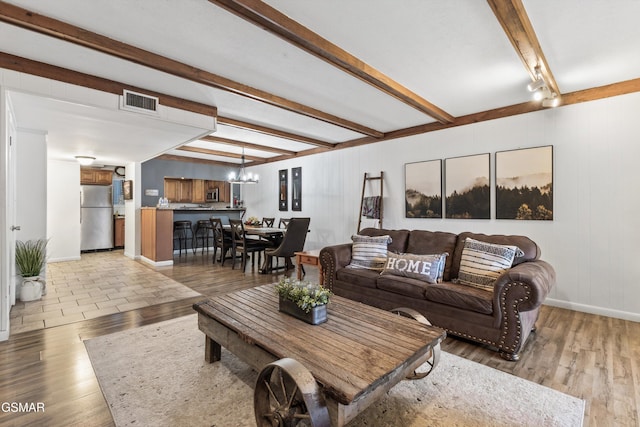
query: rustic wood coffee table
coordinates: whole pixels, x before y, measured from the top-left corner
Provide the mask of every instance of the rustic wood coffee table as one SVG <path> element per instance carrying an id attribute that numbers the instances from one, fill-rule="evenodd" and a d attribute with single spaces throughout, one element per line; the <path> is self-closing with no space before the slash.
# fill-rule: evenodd
<path id="1" fill-rule="evenodd" d="M 193 305 L 198 314 L 198 326 L 206 335 L 205 359 L 211 363 L 221 359 L 221 345 L 260 372 L 254 395 L 254 407 L 258 426 L 298 425 L 305 426 L 343 426 L 399 382 L 407 377 L 421 378 L 427 374 L 414 374 L 417 368 L 427 361 L 434 369 L 438 359 L 440 342 L 447 336 L 443 330 L 399 315 L 403 310 L 393 313 L 332 295 L 328 310 L 328 321 L 319 325 L 311 325 L 278 311 L 278 298 L 272 284 L 211 298 Z"/>

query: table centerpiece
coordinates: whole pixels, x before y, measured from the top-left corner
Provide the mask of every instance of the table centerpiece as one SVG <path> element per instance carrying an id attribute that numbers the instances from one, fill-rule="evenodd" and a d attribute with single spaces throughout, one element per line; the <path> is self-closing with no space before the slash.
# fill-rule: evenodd
<path id="1" fill-rule="evenodd" d="M 313 325 L 321 324 L 327 320 L 327 305 L 332 294 L 330 290 L 320 285 L 306 281 L 301 281 L 288 278 L 282 278 L 279 283 L 274 286 L 279 297 L 279 311 L 283 312 Z"/>

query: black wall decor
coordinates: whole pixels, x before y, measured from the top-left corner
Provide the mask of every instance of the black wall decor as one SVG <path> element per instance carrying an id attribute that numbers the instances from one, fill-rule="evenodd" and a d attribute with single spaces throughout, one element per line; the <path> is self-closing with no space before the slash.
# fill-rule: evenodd
<path id="1" fill-rule="evenodd" d="M 292 168 L 292 211 L 301 211 L 301 167 Z"/>
<path id="2" fill-rule="evenodd" d="M 283 169 L 278 172 L 279 180 L 279 211 L 288 211 L 288 169 Z"/>

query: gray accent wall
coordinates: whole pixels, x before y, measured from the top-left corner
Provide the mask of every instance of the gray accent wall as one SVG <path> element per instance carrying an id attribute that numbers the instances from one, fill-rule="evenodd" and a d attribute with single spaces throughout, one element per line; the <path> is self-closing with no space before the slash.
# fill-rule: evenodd
<path id="1" fill-rule="evenodd" d="M 216 180 L 223 181 L 227 179 L 229 173 L 237 170 L 233 168 L 221 166 L 214 166 L 202 163 L 197 163 L 167 160 L 153 159 L 142 163 L 141 170 L 142 195 L 141 206 L 156 206 L 159 198 L 164 195 L 164 177 L 181 177 L 195 179 Z M 146 196 L 144 191 L 148 189 L 158 189 L 158 196 Z"/>

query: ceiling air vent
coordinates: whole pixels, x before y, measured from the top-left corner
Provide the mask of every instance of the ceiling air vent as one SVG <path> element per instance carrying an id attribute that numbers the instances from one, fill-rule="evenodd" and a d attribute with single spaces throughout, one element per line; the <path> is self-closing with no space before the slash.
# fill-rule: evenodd
<path id="1" fill-rule="evenodd" d="M 157 97 L 147 95 L 131 91 L 125 89 L 121 98 L 121 109 L 131 111 L 157 115 L 159 111 L 157 111 L 159 103 Z"/>

